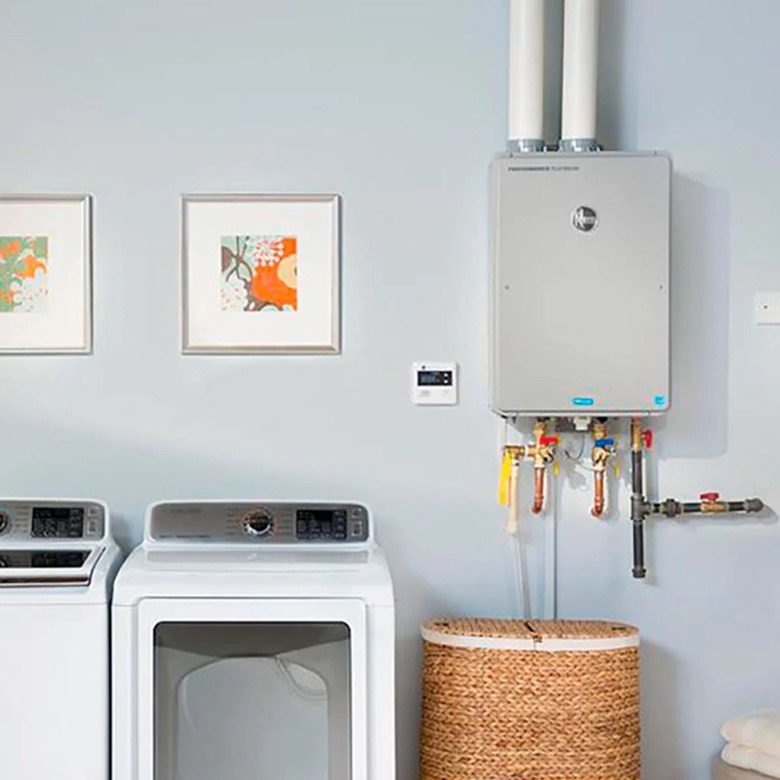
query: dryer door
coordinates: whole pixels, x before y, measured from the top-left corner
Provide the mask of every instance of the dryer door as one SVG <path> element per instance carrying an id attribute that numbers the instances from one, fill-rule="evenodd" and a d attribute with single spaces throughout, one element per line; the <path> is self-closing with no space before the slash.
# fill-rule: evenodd
<path id="1" fill-rule="evenodd" d="M 139 608 L 139 780 L 367 780 L 366 608 L 360 600 L 310 599 L 227 600 L 215 599 L 152 599 L 142 601 Z"/>

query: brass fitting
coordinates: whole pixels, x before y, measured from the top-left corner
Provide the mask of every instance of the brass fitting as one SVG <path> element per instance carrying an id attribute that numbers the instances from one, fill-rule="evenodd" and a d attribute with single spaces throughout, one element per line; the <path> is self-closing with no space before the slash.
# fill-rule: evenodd
<path id="1" fill-rule="evenodd" d="M 617 453 L 614 445 L 608 438 L 608 430 L 605 422 L 597 421 L 593 423 L 592 434 L 595 442 L 591 452 L 591 458 L 594 475 L 594 501 L 591 510 L 591 515 L 598 518 L 603 515 L 606 503 L 605 494 L 606 471 L 608 462 Z"/>
<path id="2" fill-rule="evenodd" d="M 548 423 L 544 420 L 539 419 L 534 422 L 533 431 L 534 443 L 527 445 L 508 445 L 504 446 L 504 452 L 510 456 L 514 464 L 519 464 L 521 460 L 527 458 L 532 460 L 534 469 L 534 501 L 532 507 L 532 513 L 539 514 L 542 510 L 545 502 L 544 487 L 546 467 L 554 463 L 558 438 L 554 436 L 548 436 Z"/>
<path id="3" fill-rule="evenodd" d="M 638 452 L 642 450 L 643 446 L 643 427 L 641 418 L 634 417 L 631 421 L 631 447 L 633 451 Z"/>
<path id="4" fill-rule="evenodd" d="M 515 463 L 519 463 L 526 455 L 526 447 L 518 445 L 505 445 L 504 450 L 505 454 L 508 454 Z"/>
<path id="5" fill-rule="evenodd" d="M 717 493 L 706 493 L 700 495 L 701 506 L 700 511 L 704 514 L 709 514 L 724 513 L 728 511 L 728 506 L 726 502 L 720 500 L 720 495 Z"/>

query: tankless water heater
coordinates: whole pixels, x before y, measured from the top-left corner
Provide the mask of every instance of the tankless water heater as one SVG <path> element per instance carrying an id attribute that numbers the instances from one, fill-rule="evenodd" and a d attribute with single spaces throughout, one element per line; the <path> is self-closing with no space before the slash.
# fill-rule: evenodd
<path id="1" fill-rule="evenodd" d="M 616 416 L 663 412 L 670 406 L 669 285 L 671 159 L 660 153 L 596 153 L 529 153 L 497 159 L 492 168 L 491 398 L 494 410 L 505 415 L 564 416 Z"/>

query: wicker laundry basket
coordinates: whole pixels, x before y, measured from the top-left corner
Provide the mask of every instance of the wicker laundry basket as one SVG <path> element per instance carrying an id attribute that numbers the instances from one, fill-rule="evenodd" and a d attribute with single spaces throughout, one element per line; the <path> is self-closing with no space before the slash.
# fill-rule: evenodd
<path id="1" fill-rule="evenodd" d="M 639 634 L 636 628 L 623 624 L 592 621 L 528 621 L 471 619 L 437 619 L 424 623 L 423 710 L 421 740 L 421 780 L 640 780 Z"/>

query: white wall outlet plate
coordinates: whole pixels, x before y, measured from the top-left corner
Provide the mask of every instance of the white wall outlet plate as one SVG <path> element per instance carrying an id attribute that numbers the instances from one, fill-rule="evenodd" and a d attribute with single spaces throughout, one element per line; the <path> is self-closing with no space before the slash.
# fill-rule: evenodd
<path id="1" fill-rule="evenodd" d="M 780 325 L 780 292 L 756 292 L 754 302 L 754 309 L 755 323 L 759 325 Z"/>
<path id="2" fill-rule="evenodd" d="M 458 401 L 458 388 L 457 363 L 419 362 L 412 364 L 411 379 L 411 394 L 412 402 L 417 405 L 455 405 Z"/>

